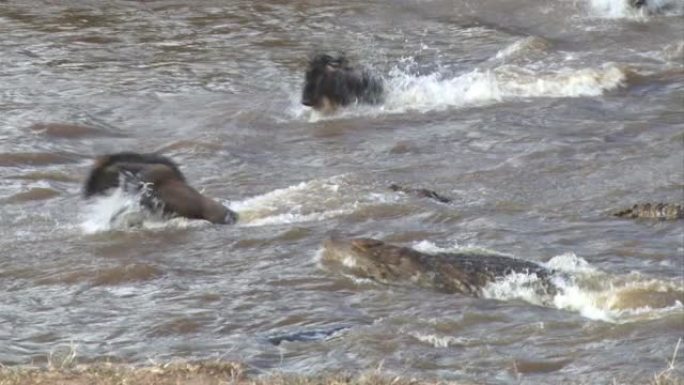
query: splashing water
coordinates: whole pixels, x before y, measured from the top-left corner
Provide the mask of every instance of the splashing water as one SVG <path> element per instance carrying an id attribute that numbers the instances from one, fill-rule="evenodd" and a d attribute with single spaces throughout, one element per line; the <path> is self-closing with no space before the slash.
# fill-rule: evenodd
<path id="1" fill-rule="evenodd" d="M 183 228 L 200 225 L 203 221 L 180 218 L 165 219 L 161 214 L 154 213 L 141 205 L 141 197 L 146 193 L 144 189 L 134 193 L 128 192 L 121 188 L 115 188 L 109 195 L 96 197 L 90 200 L 86 205 L 82 215 L 81 230 L 87 234 L 92 234 L 114 230 L 147 229 L 176 228 Z"/>
<path id="2" fill-rule="evenodd" d="M 684 288 L 680 283 L 657 279 L 649 279 L 636 274 L 621 276 L 606 274 L 573 253 L 566 253 L 555 257 L 540 265 L 559 273 L 552 278 L 552 283 L 560 290 L 551 298 L 547 298 L 540 289 L 541 282 L 535 274 L 514 273 L 498 279 L 484 287 L 482 291 L 483 297 L 501 300 L 519 299 L 535 305 L 550 306 L 559 309 L 577 312 L 586 318 L 616 323 L 634 322 L 638 320 L 658 318 L 670 313 L 684 311 Z M 413 246 L 417 250 L 428 253 L 447 252 L 462 252 L 488 254 L 502 254 L 485 248 L 453 246 L 444 248 L 427 241 L 422 241 Z"/>
<path id="3" fill-rule="evenodd" d="M 684 14 L 684 1 L 680 0 L 647 0 L 642 8 L 636 8 L 631 5 L 629 0 L 589 0 L 589 10 L 591 15 L 600 18 L 615 19 L 619 19 L 623 18 L 641 20 L 647 20 L 649 15 L 656 15 L 661 14 L 665 16 L 675 16 Z"/>
<path id="4" fill-rule="evenodd" d="M 502 61 L 507 60 L 514 60 L 519 58 L 526 59 L 536 56 L 543 56 L 548 52 L 552 45 L 551 42 L 543 38 L 535 36 L 529 36 L 518 40 L 503 49 L 499 50 L 495 55 L 494 59 Z"/>
<path id="5" fill-rule="evenodd" d="M 630 6 L 628 0 L 589 0 L 589 4 L 591 15 L 604 18 L 645 18 L 645 12 Z"/>
<path id="6" fill-rule="evenodd" d="M 235 211 L 240 213 L 240 219 L 239 224 L 245 226 L 258 226 L 262 225 L 295 223 L 309 221 L 322 220 L 334 216 L 353 212 L 353 206 L 345 205 L 338 193 L 339 187 L 339 177 L 334 177 L 326 180 L 316 180 L 304 182 L 284 188 L 274 190 L 258 196 L 231 203 L 230 208 Z"/>
<path id="7" fill-rule="evenodd" d="M 311 122 L 357 116 L 372 116 L 403 113 L 410 111 L 425 112 L 490 104 L 516 98 L 536 98 L 593 97 L 626 85 L 628 69 L 621 68 L 615 64 L 609 63 L 597 68 L 584 68 L 578 69 L 566 68 L 551 72 L 540 72 L 516 65 L 503 65 L 493 68 L 477 68 L 469 72 L 446 78 L 440 71 L 425 75 L 417 75 L 412 72 L 409 65 L 395 66 L 386 77 L 386 93 L 385 102 L 378 106 L 358 105 L 342 109 L 332 115 L 328 115 L 299 106 L 290 108 L 290 112 L 299 117 L 306 117 Z M 510 52 L 501 51 L 499 60 L 513 55 L 520 50 L 527 50 L 529 46 L 544 45 L 536 41 L 524 41 L 510 48 Z"/>
<path id="8" fill-rule="evenodd" d="M 384 109 L 391 112 L 442 110 L 449 107 L 459 107 L 497 102 L 512 98 L 565 97 L 597 96 L 623 85 L 626 79 L 626 73 L 616 65 L 608 64 L 599 69 L 565 69 L 555 73 L 545 74 L 537 73 L 518 66 L 506 65 L 490 70 L 477 70 L 447 79 L 442 79 L 438 73 L 424 76 L 414 76 L 395 70 L 391 73 L 390 89 Z"/>
<path id="9" fill-rule="evenodd" d="M 412 332 L 408 334 L 410 335 L 418 340 L 422 342 L 427 343 L 437 348 L 446 348 L 452 346 L 466 346 L 471 343 L 470 339 L 462 337 L 457 337 L 445 335 L 438 335 L 426 333 L 416 332 Z"/>
<path id="10" fill-rule="evenodd" d="M 239 214 L 238 226 L 250 227 L 255 226 L 273 225 L 320 221 L 338 216 L 351 214 L 367 205 L 392 203 L 397 199 L 392 195 L 369 192 L 357 193 L 353 191 L 340 191 L 341 186 L 348 183 L 345 179 L 345 175 L 339 175 L 330 178 L 307 181 L 239 201 L 221 202 Z M 166 218 L 160 214 L 154 213 L 141 205 L 141 197 L 146 193 L 144 189 L 135 193 L 125 192 L 126 188 L 112 189 L 111 194 L 93 199 L 87 204 L 81 227 L 84 232 L 89 234 L 113 230 L 173 228 L 183 228 L 200 226 L 207 221 L 176 217 Z"/>
<path id="11" fill-rule="evenodd" d="M 343 191 L 343 186 L 350 184 L 346 179 L 346 175 L 338 175 L 330 178 L 313 180 L 299 183 L 295 185 L 271 191 L 264 194 L 231 203 L 230 208 L 239 213 L 240 217 L 239 225 L 247 227 L 280 224 L 288 224 L 323 220 L 338 216 L 349 215 L 367 205 L 381 203 L 393 202 L 387 195 L 368 192 L 357 192 L 348 189 Z"/>

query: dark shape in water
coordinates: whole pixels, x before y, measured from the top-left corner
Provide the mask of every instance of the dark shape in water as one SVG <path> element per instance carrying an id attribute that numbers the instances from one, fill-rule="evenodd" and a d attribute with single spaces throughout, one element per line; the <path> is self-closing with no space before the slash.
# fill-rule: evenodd
<path id="1" fill-rule="evenodd" d="M 668 203 L 643 203 L 641 204 L 636 204 L 630 208 L 616 212 L 613 215 L 618 217 L 638 219 L 652 219 L 671 220 L 684 219 L 684 207 L 680 205 Z"/>
<path id="2" fill-rule="evenodd" d="M 409 283 L 447 293 L 459 293 L 476 296 L 481 295 L 481 289 L 489 283 L 513 273 L 535 274 L 539 278 L 541 295 L 555 295 L 558 289 L 550 280 L 554 272 L 533 262 L 492 254 L 468 253 L 448 253 L 426 254 L 410 248 L 391 245 L 379 240 L 367 238 L 347 239 L 334 237 L 327 240 L 324 245 L 323 261 L 328 264 L 333 264 L 343 272 L 352 274 L 359 277 L 372 279 L 385 284 L 396 284 Z"/>
<path id="3" fill-rule="evenodd" d="M 283 342 L 309 342 L 313 341 L 326 340 L 332 337 L 339 332 L 350 328 L 350 326 L 335 326 L 335 327 L 311 330 L 299 331 L 267 337 L 268 342 L 274 345 L 279 345 Z"/>
<path id="4" fill-rule="evenodd" d="M 0 167 L 21 167 L 29 165 L 34 166 L 43 166 L 73 162 L 77 157 L 69 154 L 41 152 L 20 152 L 18 153 L 0 153 Z"/>
<path id="5" fill-rule="evenodd" d="M 34 132 L 57 138 L 67 138 L 69 139 L 98 136 L 120 136 L 120 135 L 100 129 L 88 126 L 66 123 L 36 123 L 29 127 L 29 129 Z"/>
<path id="6" fill-rule="evenodd" d="M 630 6 L 636 9 L 645 10 L 648 14 L 653 15 L 658 15 L 667 14 L 668 12 L 677 11 L 678 7 L 681 7 L 681 3 L 677 5 L 678 0 L 626 0 Z"/>
<path id="7" fill-rule="evenodd" d="M 350 66 L 346 58 L 341 56 L 335 58 L 325 54 L 318 54 L 310 60 L 305 77 L 305 82 L 302 94 L 302 104 L 313 108 L 317 110 L 332 111 L 338 107 L 356 103 L 376 104 L 381 102 L 383 97 L 383 86 L 382 79 L 363 69 L 358 69 Z"/>
<path id="8" fill-rule="evenodd" d="M 389 187 L 390 190 L 397 192 L 401 192 L 435 200 L 442 203 L 449 203 L 453 200 L 444 196 L 443 196 L 432 190 L 427 189 L 423 188 L 409 188 L 395 184 L 391 184 Z"/>
<path id="9" fill-rule="evenodd" d="M 193 219 L 204 219 L 213 223 L 224 224 L 232 224 L 236 222 L 238 217 L 236 213 L 210 198 L 203 195 L 189 185 L 175 162 L 168 158 L 157 154 L 145 154 L 130 152 L 122 152 L 102 156 L 97 159 L 85 183 L 84 190 L 84 196 L 88 198 L 95 195 L 104 195 L 109 189 L 121 186 L 124 191 L 134 193 L 141 193 L 141 205 L 149 210 L 167 215 L 176 215 Z"/>

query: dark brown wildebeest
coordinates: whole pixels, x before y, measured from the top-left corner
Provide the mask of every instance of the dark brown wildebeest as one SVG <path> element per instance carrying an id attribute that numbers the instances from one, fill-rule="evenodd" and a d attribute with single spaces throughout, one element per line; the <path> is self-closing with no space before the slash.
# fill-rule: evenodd
<path id="1" fill-rule="evenodd" d="M 383 84 L 382 79 L 365 70 L 355 68 L 349 65 L 347 59 L 341 56 L 335 58 L 325 54 L 319 54 L 310 60 L 305 77 L 305 82 L 302 94 L 302 104 L 323 111 L 334 111 L 337 107 L 357 103 L 376 104 L 381 102 L 383 98 Z"/>
<path id="2" fill-rule="evenodd" d="M 141 205 L 149 210 L 171 216 L 175 215 L 193 219 L 204 219 L 216 224 L 234 224 L 237 220 L 237 214 L 216 201 L 203 195 L 188 184 L 178 165 L 169 158 L 156 154 L 145 154 L 130 152 L 122 152 L 98 157 L 85 183 L 84 194 L 86 198 L 105 194 L 109 189 L 121 186 L 124 191 L 136 193 L 141 193 Z"/>

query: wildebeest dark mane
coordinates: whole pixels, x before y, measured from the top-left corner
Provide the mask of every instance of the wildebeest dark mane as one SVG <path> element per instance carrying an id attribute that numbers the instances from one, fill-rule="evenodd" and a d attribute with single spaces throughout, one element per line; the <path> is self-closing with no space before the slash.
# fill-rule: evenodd
<path id="1" fill-rule="evenodd" d="M 105 191 L 110 188 L 116 188 L 119 184 L 119 169 L 107 170 L 112 166 L 119 166 L 123 170 L 135 173 L 135 169 L 126 166 L 126 165 L 145 164 L 161 164 L 170 168 L 179 180 L 186 181 L 184 176 L 175 162 L 168 158 L 158 154 L 148 153 L 121 152 L 98 158 L 94 166 L 86 180 L 83 193 L 86 198 Z"/>
<path id="2" fill-rule="evenodd" d="M 338 106 L 343 106 L 358 102 L 359 103 L 375 104 L 381 102 L 383 94 L 383 83 L 381 78 L 373 74 L 365 68 L 352 66 L 342 53 L 334 56 L 326 53 L 312 55 L 309 60 L 305 76 L 305 82 L 302 94 L 302 104 L 318 109 L 327 106 L 334 108 Z"/>
<path id="3" fill-rule="evenodd" d="M 311 55 L 308 62 L 309 68 L 320 67 L 326 65 L 330 65 L 336 67 L 344 67 L 348 66 L 349 62 L 345 54 L 335 54 L 320 53 Z"/>

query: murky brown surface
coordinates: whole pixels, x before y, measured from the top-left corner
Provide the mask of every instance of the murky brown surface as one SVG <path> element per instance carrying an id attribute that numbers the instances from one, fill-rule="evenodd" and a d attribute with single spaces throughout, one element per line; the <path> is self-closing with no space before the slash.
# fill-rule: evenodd
<path id="1" fill-rule="evenodd" d="M 0 1 L 0 291 L 0 364 L 44 363 L 49 352 L 72 343 L 82 360 L 110 359 L 141 363 L 151 360 L 220 358 L 244 362 L 257 370 L 311 373 L 379 367 L 405 375 L 500 384 L 645 382 L 664 367 L 684 329 L 684 240 L 682 222 L 636 221 L 613 218 L 610 213 L 638 202 L 684 201 L 684 24 L 681 13 L 649 17 L 623 10 L 618 0 L 568 1 L 389 1 L 385 2 L 249 1 L 30 1 Z M 324 268 L 317 260 L 323 240 L 331 232 L 378 238 L 428 251 L 478 247 L 544 263 L 568 273 L 573 282 L 552 306 L 539 306 L 513 282 L 503 282 L 481 299 L 408 287 L 390 287 L 353 279 Z M 121 201 L 111 200 L 88 206 L 80 199 L 80 183 L 95 155 L 121 150 L 160 151 L 176 160 L 193 185 L 226 202 L 242 216 L 236 227 L 176 219 L 135 229 L 107 229 L 107 213 Z M 353 106 L 329 117 L 314 114 L 298 103 L 307 56 L 316 50 L 343 51 L 385 77 L 388 93 L 383 106 Z M 454 200 L 450 205 L 388 190 L 390 183 L 433 189 Z"/>

